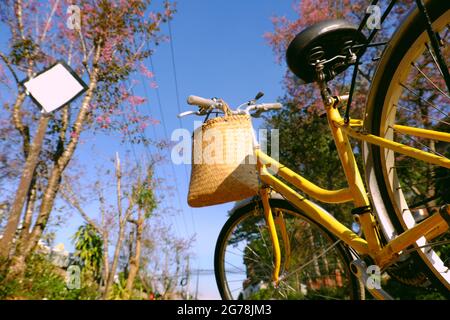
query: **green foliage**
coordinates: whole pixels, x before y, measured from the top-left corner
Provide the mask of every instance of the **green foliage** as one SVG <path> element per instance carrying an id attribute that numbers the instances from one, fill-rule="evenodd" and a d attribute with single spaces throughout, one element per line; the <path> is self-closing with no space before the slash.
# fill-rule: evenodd
<path id="1" fill-rule="evenodd" d="M 128 296 L 126 290 L 126 284 L 127 280 L 126 275 L 123 271 L 118 274 L 118 281 L 114 282 L 113 287 L 111 298 L 113 300 L 130 299 L 134 300 L 138 300 L 142 299 L 147 296 L 144 292 L 144 288 L 142 283 L 139 278 L 135 279 L 135 283 L 134 283 L 132 292 Z"/>
<path id="2" fill-rule="evenodd" d="M 27 261 L 26 266 L 25 275 L 22 280 L 17 279 L 6 281 L 6 270 L 0 271 L 0 299 L 39 299 L 58 300 L 63 299 L 67 300 L 80 299 L 95 299 L 98 295 L 98 288 L 91 285 L 87 285 L 89 282 L 82 278 L 80 289 L 71 290 L 66 287 L 65 270 L 59 268 L 53 265 L 46 256 L 39 254 L 33 254 Z"/>
<path id="3" fill-rule="evenodd" d="M 32 59 L 37 58 L 35 54 L 40 50 L 37 45 L 33 40 L 29 38 L 19 39 L 12 43 L 10 56 L 11 58 L 11 62 L 16 65 L 19 65 L 25 61 L 25 59 Z"/>
<path id="4" fill-rule="evenodd" d="M 153 174 L 153 168 L 150 166 L 147 170 L 147 174 L 143 182 L 139 181 L 133 186 L 133 195 L 136 200 L 136 204 L 139 210 L 143 210 L 145 213 L 145 218 L 149 218 L 152 212 L 156 209 L 157 205 L 157 201 L 153 192 L 154 187 Z"/>
<path id="5" fill-rule="evenodd" d="M 434 289 L 432 288 L 424 288 L 408 286 L 400 283 L 392 278 L 385 282 L 387 283 L 382 284 L 382 287 L 394 297 L 394 299 L 411 300 L 443 300 L 446 298 Z"/>
<path id="6" fill-rule="evenodd" d="M 120 300 L 124 295 L 125 297 L 126 289 L 126 278 L 124 273 L 122 272 L 121 271 L 118 275 L 118 281 L 113 284 L 113 288 L 112 292 L 111 299 L 116 300 Z"/>
<path id="7" fill-rule="evenodd" d="M 90 224 L 85 224 L 80 226 L 77 231 L 73 237 L 73 241 L 75 242 L 75 256 L 79 258 L 82 266 L 84 270 L 92 272 L 94 277 L 98 278 L 100 274 L 102 264 L 103 254 L 103 245 L 101 236 L 98 233 Z"/>

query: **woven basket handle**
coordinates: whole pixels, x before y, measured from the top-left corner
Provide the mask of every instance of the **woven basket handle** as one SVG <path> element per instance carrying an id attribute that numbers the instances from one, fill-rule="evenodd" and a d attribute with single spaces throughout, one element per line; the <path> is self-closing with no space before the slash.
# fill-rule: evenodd
<path id="1" fill-rule="evenodd" d="M 232 114 L 232 112 L 229 106 L 225 101 L 221 100 L 222 105 L 222 109 L 224 113 L 225 117 L 231 116 Z"/>

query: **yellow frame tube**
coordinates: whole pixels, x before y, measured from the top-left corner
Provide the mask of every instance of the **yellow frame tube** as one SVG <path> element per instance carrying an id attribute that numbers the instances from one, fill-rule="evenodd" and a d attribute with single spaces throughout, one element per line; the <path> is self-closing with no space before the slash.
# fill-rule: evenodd
<path id="1" fill-rule="evenodd" d="M 290 239 L 289 239 L 283 214 L 281 210 L 278 211 L 280 212 L 276 212 L 274 220 L 275 220 L 275 223 L 279 228 L 284 245 L 285 250 L 285 254 L 284 269 L 288 271 L 289 268 L 291 253 Z"/>
<path id="2" fill-rule="evenodd" d="M 264 211 L 264 215 L 267 225 L 268 226 L 274 252 L 274 269 L 272 273 L 272 280 L 278 285 L 281 262 L 281 252 L 279 243 L 275 224 L 271 208 L 269 202 L 269 195 L 271 189 L 267 188 L 260 189 L 260 193 L 263 205 Z"/>
<path id="3" fill-rule="evenodd" d="M 370 206 L 366 190 L 354 156 L 352 147 L 346 134 L 340 127 L 334 125 L 335 122 L 341 122 L 342 118 L 338 110 L 334 104 L 326 106 L 327 117 L 329 125 L 346 178 L 356 207 L 361 207 Z M 381 242 L 379 238 L 376 222 L 370 211 L 359 215 L 358 219 L 361 225 L 363 232 L 368 244 L 369 250 L 372 256 L 381 249 Z"/>
<path id="4" fill-rule="evenodd" d="M 353 127 L 362 127 L 364 123 L 365 122 L 361 119 L 350 119 L 349 125 Z"/>
<path id="5" fill-rule="evenodd" d="M 394 130 L 403 134 L 413 135 L 414 136 L 419 137 L 446 142 L 450 142 L 450 133 L 426 129 L 394 124 L 393 128 Z M 352 127 L 362 127 L 364 122 L 362 119 L 350 119 L 349 126 Z M 338 123 L 341 126 L 346 126 L 342 121 Z"/>
<path id="6" fill-rule="evenodd" d="M 411 147 L 389 140 L 370 134 L 361 133 L 354 131 L 351 127 L 347 126 L 340 121 L 335 121 L 336 126 L 340 128 L 348 135 L 357 139 L 392 150 L 399 153 L 403 154 L 422 161 L 440 166 L 447 168 L 450 168 L 450 159 L 443 157 Z M 414 132 L 419 133 L 418 130 Z M 425 130 L 424 128 L 419 130 Z"/>
<path id="7" fill-rule="evenodd" d="M 356 250 L 360 254 L 368 254 L 369 252 L 367 241 L 363 239 L 342 224 L 333 217 L 312 202 L 303 197 L 294 190 L 268 172 L 264 165 L 261 169 L 261 173 L 260 177 L 262 182 L 267 185 L 269 185 L 276 191 L 282 194 L 289 201 L 306 214 L 312 221 L 317 222 L 337 237 Z"/>
<path id="8" fill-rule="evenodd" d="M 307 194 L 320 201 L 327 203 L 342 203 L 352 201 L 353 197 L 348 188 L 337 190 L 330 190 L 324 189 L 309 181 L 267 155 L 258 149 L 256 149 L 255 153 L 259 161 L 273 172 L 277 174 L 284 179 Z"/>
<path id="9" fill-rule="evenodd" d="M 402 133 L 430 139 L 443 141 L 444 142 L 450 142 L 450 133 L 442 132 L 431 130 L 401 125 L 394 125 L 393 127 L 395 132 L 396 131 L 400 132 Z"/>
<path id="10" fill-rule="evenodd" d="M 376 255 L 375 260 L 380 267 L 384 266 L 391 261 L 391 259 L 396 257 L 398 253 L 416 242 L 421 237 L 432 232 L 436 229 L 440 230 L 441 232 L 445 232 L 448 228 L 447 222 L 444 219 L 438 212 L 430 217 L 411 228 L 407 230 L 391 241 Z"/>
<path id="11" fill-rule="evenodd" d="M 319 207 L 298 193 L 271 174 L 264 165 L 261 168 L 260 178 L 262 182 L 281 194 L 289 201 L 301 210 L 312 220 L 321 225 L 337 237 L 354 249 L 361 255 L 368 254 L 374 257 L 377 264 L 382 268 L 396 257 L 398 253 L 413 244 L 423 236 L 428 237 L 440 235 L 448 230 L 447 222 L 442 218 L 441 214 L 436 214 L 427 219 L 401 234 L 396 238 L 390 241 L 386 246 L 375 251 L 372 251 L 369 246 L 369 242 L 357 235 Z M 278 237 L 277 237 L 274 220 L 270 206 L 268 202 L 268 188 L 264 188 L 263 201 L 264 209 L 270 231 L 273 227 L 273 237 L 275 266 L 274 275 L 274 281 L 278 281 L 278 276 L 281 264 L 281 254 Z M 267 196 L 267 205 L 265 200 Z"/>

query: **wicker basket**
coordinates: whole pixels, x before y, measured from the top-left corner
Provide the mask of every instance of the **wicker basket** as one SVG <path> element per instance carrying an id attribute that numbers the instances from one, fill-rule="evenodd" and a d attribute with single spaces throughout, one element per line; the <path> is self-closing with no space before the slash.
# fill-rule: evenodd
<path id="1" fill-rule="evenodd" d="M 257 170 L 253 150 L 253 130 L 250 117 L 246 115 L 228 115 L 206 121 L 202 126 L 195 130 L 194 135 L 192 153 L 192 168 L 188 198 L 188 204 L 193 207 L 209 206 L 228 202 L 241 200 L 254 195 L 258 193 L 258 181 Z"/>

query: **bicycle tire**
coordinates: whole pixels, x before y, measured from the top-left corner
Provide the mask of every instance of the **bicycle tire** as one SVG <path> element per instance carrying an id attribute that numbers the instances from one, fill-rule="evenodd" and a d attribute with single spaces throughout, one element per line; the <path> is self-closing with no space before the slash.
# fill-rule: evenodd
<path id="1" fill-rule="evenodd" d="M 364 125 L 365 131 L 374 135 L 383 136 L 382 132 L 387 132 L 383 128 L 392 109 L 396 94 L 394 89 L 399 86 L 401 74 L 404 70 L 404 64 L 412 55 L 412 50 L 416 50 L 417 41 L 422 40 L 426 33 L 425 22 L 419 11 L 416 7 L 411 12 L 395 33 L 385 49 L 373 79 L 368 97 Z M 396 168 L 388 179 L 386 153 L 381 147 L 364 143 L 363 149 L 366 169 L 366 181 L 371 197 L 373 205 L 385 237 L 390 241 L 408 228 L 407 223 L 406 209 L 403 204 L 396 203 L 394 198 L 403 203 L 398 193 L 404 194 L 400 186 L 398 191 L 393 180 L 398 181 Z M 450 293 L 450 273 L 447 280 L 439 261 L 432 259 L 432 252 L 425 253 L 425 249 L 418 249 L 416 244 L 416 249 L 404 263 L 411 272 L 404 274 L 404 283 L 426 287 L 433 286 L 446 295 Z M 450 22 L 450 1 L 431 0 L 426 2 L 427 11 L 434 25 L 445 23 L 447 27 Z M 396 166 L 391 164 L 391 169 Z"/>
<path id="2" fill-rule="evenodd" d="M 215 275 L 217 284 L 221 297 L 225 300 L 233 300 L 233 296 L 230 290 L 226 274 L 225 259 L 229 236 L 233 231 L 236 225 L 248 217 L 255 215 L 255 210 L 262 207 L 262 202 L 259 200 L 254 200 L 249 203 L 237 209 L 232 213 L 220 232 L 216 245 L 214 259 Z M 350 285 L 349 291 L 352 299 L 359 299 L 364 298 L 364 289 L 361 289 L 360 282 L 351 272 L 349 268 L 349 264 L 352 259 L 351 254 L 346 246 L 342 242 L 338 242 L 336 248 L 343 260 L 342 264 L 346 267 L 345 274 L 349 276 L 348 284 Z M 303 220 L 317 228 L 334 243 L 337 239 L 321 226 L 308 219 L 307 216 L 297 209 L 284 199 L 270 199 L 270 205 L 274 210 L 278 209 L 291 212 Z M 230 283 L 237 280 L 230 279 Z M 262 213 L 261 214 L 262 219 L 264 219 Z M 262 297 L 264 300 L 268 297 Z M 240 296 L 243 297 L 241 292 Z"/>

